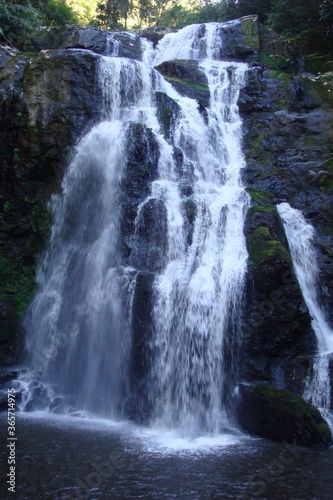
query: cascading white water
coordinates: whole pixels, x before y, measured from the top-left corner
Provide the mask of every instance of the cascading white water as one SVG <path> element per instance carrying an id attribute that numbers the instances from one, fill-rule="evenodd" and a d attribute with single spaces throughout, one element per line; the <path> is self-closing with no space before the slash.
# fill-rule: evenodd
<path id="1" fill-rule="evenodd" d="M 244 163 L 240 145 L 241 125 L 237 105 L 239 90 L 245 83 L 247 64 L 216 61 L 220 39 L 217 35 L 217 23 L 206 25 L 194 25 L 163 38 L 153 53 L 152 44 L 144 42 L 143 62 L 113 57 L 101 57 L 99 79 L 103 97 L 103 122 L 92 130 L 78 145 L 76 156 L 63 181 L 61 195 L 54 197 L 52 203 L 54 221 L 50 246 L 39 272 L 39 289 L 26 317 L 27 346 L 32 366 L 42 367 L 44 374 L 70 394 L 78 396 L 80 405 L 90 410 L 117 413 L 122 400 L 128 393 L 128 375 L 131 346 L 131 305 L 136 276 L 135 259 L 130 258 L 132 267 L 124 267 L 119 250 L 120 216 L 119 189 L 127 157 L 126 132 L 132 123 L 141 123 L 151 130 L 159 146 L 158 179 L 152 182 L 150 195 L 138 206 L 133 240 L 139 233 L 141 214 L 152 199 L 163 202 L 167 211 L 167 250 L 165 266 L 155 279 L 151 342 L 152 360 L 146 383 L 154 422 L 164 426 L 214 432 L 223 429 L 225 400 L 230 379 L 225 375 L 237 353 L 237 321 L 243 288 L 247 257 L 243 225 L 249 200 L 241 182 L 240 173 Z M 152 68 L 164 60 L 181 59 L 197 59 L 208 80 L 211 98 L 206 121 L 200 113 L 195 100 L 181 96 Z M 154 104 L 156 91 L 163 92 L 177 103 L 180 110 L 172 129 L 173 140 L 166 141 L 161 131 Z M 183 195 L 182 179 L 174 157 L 174 146 L 182 152 L 183 170 L 190 174 L 191 194 Z M 186 230 L 186 206 L 192 206 L 193 226 L 191 238 Z M 67 341 L 59 347 L 59 336 Z"/>
<path id="2" fill-rule="evenodd" d="M 155 283 L 154 323 L 156 356 L 150 380 L 152 404 L 155 408 L 155 417 L 158 424 L 168 427 L 176 426 L 186 429 L 203 429 L 216 432 L 223 427 L 223 404 L 226 368 L 226 353 L 227 331 L 235 324 L 237 308 L 240 304 L 247 259 L 243 226 L 248 199 L 240 181 L 240 172 L 244 164 L 240 143 L 241 123 L 238 113 L 237 102 L 239 90 L 245 82 L 246 65 L 225 63 L 212 59 L 212 48 L 216 42 L 214 35 L 217 25 L 210 24 L 202 36 L 202 26 L 190 26 L 175 35 L 167 35 L 157 47 L 155 62 L 174 59 L 197 59 L 208 80 L 211 97 L 207 126 L 196 109 L 188 109 L 174 129 L 175 144 L 183 150 L 185 162 L 192 164 L 194 176 L 192 199 L 197 210 L 192 242 L 187 248 L 185 234 L 181 232 L 181 226 L 173 235 L 169 233 L 169 263 L 164 272 Z M 181 207 L 176 195 L 173 200 L 173 219 L 181 224 Z M 181 109 L 185 110 L 188 104 L 184 102 Z"/>
<path id="3" fill-rule="evenodd" d="M 141 64 L 132 60 L 102 57 L 99 66 L 99 79 L 102 90 L 102 113 L 108 120 L 95 127 L 82 140 L 78 146 L 76 155 L 63 180 L 61 195 L 52 197 L 52 209 L 54 220 L 49 248 L 38 274 L 38 292 L 28 312 L 25 322 L 27 333 L 26 345 L 32 367 L 41 370 L 50 382 L 55 383 L 78 402 L 81 407 L 103 413 L 116 415 L 127 392 L 129 355 L 131 346 L 130 325 L 130 308 L 136 273 L 121 266 L 119 254 L 120 209 L 119 188 L 126 159 L 126 131 L 130 123 L 140 119 L 139 113 L 150 105 L 151 93 L 149 71 Z"/>
<path id="4" fill-rule="evenodd" d="M 319 286 L 319 272 L 316 253 L 313 243 L 315 233 L 314 229 L 306 220 L 301 211 L 294 209 L 287 203 L 282 203 L 277 206 L 278 212 L 283 222 L 290 249 L 297 278 L 303 294 L 305 302 L 312 317 L 312 325 L 318 341 L 318 354 L 315 358 L 313 368 L 313 375 L 308 379 L 307 387 L 304 393 L 304 398 L 309 401 L 319 409 L 333 431 L 333 417 L 331 403 L 330 373 L 329 368 L 330 356 L 333 352 L 333 332 L 328 323 L 324 312 L 319 303 L 317 291 Z"/>

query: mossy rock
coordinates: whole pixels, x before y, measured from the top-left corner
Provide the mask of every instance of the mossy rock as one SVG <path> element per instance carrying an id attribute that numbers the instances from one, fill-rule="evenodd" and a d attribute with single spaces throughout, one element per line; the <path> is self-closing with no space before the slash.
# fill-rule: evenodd
<path id="1" fill-rule="evenodd" d="M 285 246 L 281 242 L 274 239 L 273 238 L 268 228 L 264 226 L 256 228 L 252 235 L 248 237 L 247 242 L 247 246 L 250 258 L 251 264 L 257 265 L 263 261 L 278 258 L 283 261 L 287 263 L 291 263 L 291 258 L 289 253 Z"/>
<path id="2" fill-rule="evenodd" d="M 316 53 L 314 54 L 310 54 L 305 56 L 305 67 L 306 71 L 317 75 L 320 73 L 333 72 L 333 57 L 329 54 L 320 54 Z"/>
<path id="3" fill-rule="evenodd" d="M 264 191 L 250 187 L 246 189 L 252 199 L 257 204 L 249 208 L 247 216 L 247 246 L 251 265 L 257 266 L 265 261 L 274 261 L 277 259 L 287 264 L 291 264 L 291 257 L 284 243 L 277 238 L 275 226 L 278 222 L 277 212 L 276 208 L 273 204 L 274 197 L 272 193 L 268 191 Z"/>
<path id="4" fill-rule="evenodd" d="M 323 104 L 327 106 L 333 107 L 333 71 L 331 71 L 326 73 L 315 76 L 306 76 L 302 75 L 301 80 L 309 91 L 312 99 L 315 104 L 321 105 Z"/>
<path id="5" fill-rule="evenodd" d="M 255 188 L 251 187 L 247 187 L 246 190 L 250 195 L 252 200 L 257 204 L 266 206 L 270 205 L 271 207 L 268 208 L 274 208 L 272 205 L 274 197 L 273 193 Z"/>
<path id="6" fill-rule="evenodd" d="M 277 211 L 275 207 L 270 205 L 265 206 L 259 205 L 255 205 L 251 207 L 250 207 L 248 211 L 248 214 L 251 216 L 257 213 L 261 213 L 263 214 L 265 213 L 270 214 L 277 213 Z"/>
<path id="7" fill-rule="evenodd" d="M 320 444 L 327 445 L 331 444 L 332 438 L 330 431 L 325 421 L 318 410 L 312 405 L 304 400 L 299 396 L 289 391 L 282 389 L 278 389 L 266 384 L 260 384 L 256 386 L 252 386 L 240 385 L 240 394 L 241 398 L 237 410 L 237 414 L 239 422 L 244 429 L 252 434 L 278 441 L 285 441 L 305 446 Z"/>
<path id="8" fill-rule="evenodd" d="M 155 95 L 157 111 L 157 117 L 159 121 L 161 128 L 163 134 L 166 139 L 171 139 L 171 133 L 175 125 L 180 112 L 180 106 L 171 98 L 166 94 L 162 92 L 156 92 Z"/>
<path id="9" fill-rule="evenodd" d="M 258 19 L 254 16 L 250 16 L 247 18 L 242 18 L 242 32 L 245 45 L 259 51 L 259 47 L 258 24 Z"/>
<path id="10" fill-rule="evenodd" d="M 200 70 L 198 61 L 186 60 L 175 60 L 173 61 L 167 61 L 162 63 L 158 66 L 155 69 L 162 74 L 167 81 L 172 84 L 181 95 L 198 100 L 199 108 L 205 108 L 209 106 L 210 100 L 210 94 L 207 77 L 202 70 Z"/>
<path id="11" fill-rule="evenodd" d="M 276 33 L 266 27 L 262 27 L 260 34 L 260 55 L 262 63 L 270 68 L 280 71 L 287 71 L 291 73 L 295 72 L 297 64 L 297 57 L 296 52 L 286 40 Z"/>

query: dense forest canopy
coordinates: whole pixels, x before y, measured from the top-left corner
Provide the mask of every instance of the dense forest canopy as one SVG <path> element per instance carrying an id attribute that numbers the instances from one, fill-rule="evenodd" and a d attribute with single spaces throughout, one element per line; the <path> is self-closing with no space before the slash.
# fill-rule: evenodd
<path id="1" fill-rule="evenodd" d="M 0 36 L 3 42 L 28 49 L 29 37 L 38 27 L 70 24 L 91 25 L 113 30 L 129 29 L 152 26 L 167 26 L 179 28 L 192 23 L 224 21 L 252 14 L 258 15 L 260 22 L 289 37 L 297 37 L 303 41 L 305 46 L 316 45 L 318 50 L 325 49 L 333 31 L 333 0 L 255 0 L 222 0 L 218 1 L 204 0 L 0 0 Z"/>

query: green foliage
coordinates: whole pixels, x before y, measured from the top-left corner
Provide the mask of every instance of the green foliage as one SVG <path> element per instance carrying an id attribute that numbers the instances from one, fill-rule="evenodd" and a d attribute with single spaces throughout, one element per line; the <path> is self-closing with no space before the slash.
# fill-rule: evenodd
<path id="1" fill-rule="evenodd" d="M 287 34 L 298 33 L 310 27 L 309 22 L 318 15 L 319 4 L 320 0 L 306 0 L 303 2 L 299 2 L 299 0 L 272 0 L 273 6 L 272 12 L 269 19 L 272 26 L 277 32 Z"/>
<path id="2" fill-rule="evenodd" d="M 244 40 L 246 45 L 253 47 L 255 47 L 258 51 L 259 49 L 259 41 L 257 23 L 252 20 L 253 19 L 247 19 L 249 20 L 244 20 L 242 24 L 242 28 Z"/>
<path id="3" fill-rule="evenodd" d="M 75 23 L 77 20 L 71 8 L 67 5 L 65 0 L 49 0 L 46 4 L 43 10 L 44 15 L 48 25 L 63 25 L 73 23 Z"/>
<path id="4" fill-rule="evenodd" d="M 96 16 L 96 12 L 98 0 L 66 0 L 67 5 L 71 8 L 79 24 L 82 25 L 93 24 Z"/>
<path id="5" fill-rule="evenodd" d="M 198 22 L 198 14 L 197 10 L 189 10 L 185 8 L 179 3 L 173 2 L 170 8 L 168 8 L 161 12 L 159 19 L 159 24 L 167 26 L 174 28 L 180 28 L 186 25 Z"/>
<path id="6" fill-rule="evenodd" d="M 35 270 L 30 265 L 26 265 L 21 257 L 17 255 L 10 258 L 4 256 L 3 252 L 0 249 L 0 279 L 2 287 L 0 295 L 0 299 L 3 300 L 5 295 L 11 296 L 15 306 L 15 310 L 18 317 L 21 317 L 28 304 L 32 296 L 35 285 Z"/>
<path id="7" fill-rule="evenodd" d="M 277 213 L 275 206 L 271 205 L 264 206 L 260 205 L 255 205 L 251 207 L 250 207 L 248 211 L 249 216 L 251 216 L 257 213 Z"/>
<path id="8" fill-rule="evenodd" d="M 10 202 L 8 201 L 7 200 L 4 204 L 3 209 L 4 213 L 8 213 L 10 210 Z"/>
<path id="9" fill-rule="evenodd" d="M 165 79 L 171 83 L 177 83 L 183 86 L 189 87 L 194 89 L 195 90 L 209 93 L 209 88 L 207 84 L 195 82 L 187 78 L 182 79 L 174 77 L 169 76 L 165 76 Z"/>
<path id="10" fill-rule="evenodd" d="M 97 6 L 97 20 L 100 26 L 108 29 L 115 30 L 122 28 L 122 27 L 127 28 L 127 21 L 133 10 L 134 5 L 132 0 L 101 0 Z M 123 25 L 121 22 L 122 19 Z"/>
<path id="11" fill-rule="evenodd" d="M 290 263 L 291 258 L 289 253 L 285 246 L 279 241 L 273 238 L 267 226 L 263 225 L 256 228 L 253 233 L 247 236 L 247 246 L 251 264 L 256 266 L 265 261 L 278 258 L 286 262 Z M 247 191 L 256 205 L 251 207 L 248 212 L 248 216 L 251 217 L 256 213 L 269 214 L 277 214 L 276 208 L 273 204 L 274 196 L 271 192 L 261 190 L 253 188 L 246 188 Z"/>
<path id="12" fill-rule="evenodd" d="M 50 225 L 50 213 L 46 206 L 49 193 L 41 188 L 33 197 L 27 195 L 22 199 L 12 202 L 4 201 L 0 217 L 2 232 L 0 239 L 0 301 L 11 303 L 18 318 L 23 314 L 31 298 L 35 287 L 35 256 L 39 253 L 48 233 Z"/>
<path id="13" fill-rule="evenodd" d="M 0 0 L 0 37 L 6 42 L 11 44 L 17 42 L 23 43 L 25 49 L 25 41 L 34 29 L 41 25 L 42 17 L 40 10 L 29 0 L 24 1 L 14 0 Z"/>
<path id="14" fill-rule="evenodd" d="M 38 27 L 43 26 L 62 25 L 68 23 L 72 23 L 76 21 L 75 15 L 70 7 L 66 4 L 66 0 L 50 0 L 46 1 L 40 0 L 0 0 L 0 39 L 12 45 L 16 45 L 24 50 L 29 48 L 30 38 L 32 34 Z"/>
<path id="15" fill-rule="evenodd" d="M 301 2 L 298 0 L 272 0 L 272 11 L 268 19 L 270 24 L 274 30 L 290 38 L 294 41 L 297 48 L 303 52 L 329 51 L 332 46 L 332 40 L 328 36 L 333 28 L 333 0 L 305 0 Z"/>
<path id="16" fill-rule="evenodd" d="M 261 149 L 261 146 L 266 134 L 264 133 L 266 132 L 260 132 L 259 136 L 258 136 L 253 145 L 251 149 L 248 154 L 248 157 L 251 158 L 256 158 L 258 155 Z"/>

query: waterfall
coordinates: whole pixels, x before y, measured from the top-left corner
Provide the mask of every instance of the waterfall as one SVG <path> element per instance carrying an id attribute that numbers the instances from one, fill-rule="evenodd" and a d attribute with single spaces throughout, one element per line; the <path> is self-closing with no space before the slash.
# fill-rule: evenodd
<path id="1" fill-rule="evenodd" d="M 221 40 L 217 23 L 203 25 L 193 25 L 164 37 L 154 50 L 150 42 L 142 41 L 143 55 L 142 62 L 117 57 L 119 51 L 114 49 L 109 57 L 101 57 L 98 75 L 103 100 L 101 112 L 104 120 L 87 134 L 77 146 L 76 155 L 63 180 L 61 193 L 52 197 L 53 226 L 50 244 L 38 271 L 38 290 L 25 318 L 27 334 L 26 346 L 31 366 L 42 371 L 43 378 L 77 401 L 78 406 L 93 412 L 117 416 L 133 390 L 131 379 L 133 344 L 133 301 L 140 271 L 153 272 L 151 323 L 151 335 L 144 347 L 143 357 L 150 357 L 143 383 L 150 409 L 150 421 L 157 425 L 209 432 L 220 432 L 226 423 L 225 410 L 229 393 L 236 380 L 236 363 L 239 340 L 238 320 L 246 269 L 247 255 L 243 226 L 249 200 L 239 177 L 245 162 L 241 151 L 241 124 L 237 104 L 239 92 L 246 80 L 247 64 L 218 61 Z M 123 253 L 123 197 L 122 190 L 129 158 L 129 133 L 134 124 L 138 124 L 157 146 L 158 153 L 146 152 L 157 160 L 156 176 L 151 179 L 149 191 L 137 205 L 131 234 L 125 237 L 129 255 Z M 207 79 L 210 93 L 210 104 L 204 116 L 195 100 L 181 95 L 153 68 L 162 62 L 176 59 L 196 60 Z M 163 134 L 156 107 L 157 93 L 164 93 L 177 107 L 178 111 L 173 121 L 169 139 Z M 150 220 L 149 237 L 154 247 L 145 246 L 143 231 L 146 220 Z"/>
<path id="2" fill-rule="evenodd" d="M 303 294 L 305 302 L 312 318 L 312 324 L 318 343 L 318 354 L 314 360 L 312 376 L 308 377 L 307 386 L 304 393 L 304 398 L 309 401 L 320 410 L 332 430 L 333 428 L 333 418 L 331 404 L 330 369 L 329 365 L 330 361 L 330 357 L 333 352 L 333 331 L 330 327 L 325 317 L 325 314 L 319 303 L 317 291 L 319 286 L 319 269 L 317 263 L 317 257 L 313 242 L 315 234 L 314 228 L 306 221 L 301 211 L 291 208 L 288 203 L 282 203 L 277 206 L 279 214 L 283 222 L 290 249 L 297 278 Z"/>

